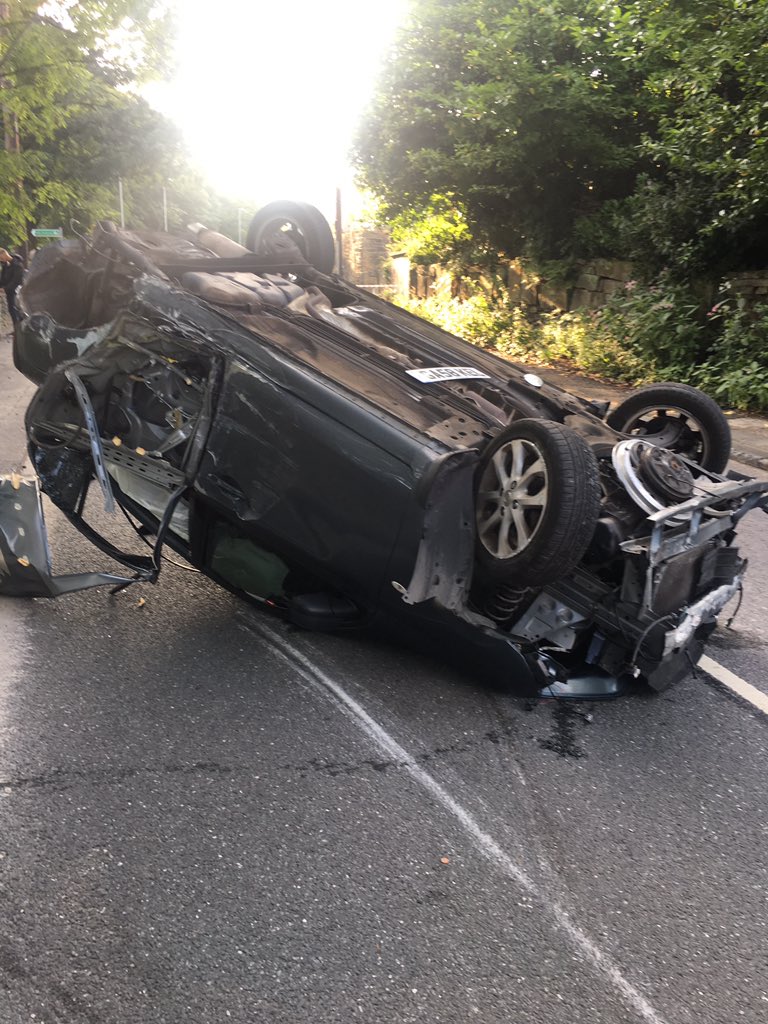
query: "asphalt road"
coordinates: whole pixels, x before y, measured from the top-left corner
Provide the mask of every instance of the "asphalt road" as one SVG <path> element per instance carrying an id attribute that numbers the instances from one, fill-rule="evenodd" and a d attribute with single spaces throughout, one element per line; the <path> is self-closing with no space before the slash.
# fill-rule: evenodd
<path id="1" fill-rule="evenodd" d="M 524 701 L 484 688 L 450 666 L 361 637 L 299 633 L 243 604 L 202 578 L 169 565 L 157 586 L 112 597 L 98 590 L 51 602 L 0 601 L 0 1009 L 0 1024 L 120 1024 L 394 1022 L 730 1024 L 768 1020 L 766 717 L 701 673 L 661 697 L 641 693 L 595 705 Z M 707 653 L 720 663 L 765 690 L 765 519 L 755 513 L 743 533 L 753 561 L 747 597 L 733 631 L 718 633 Z M 27 385 L 0 369 L 4 392 L 0 453 L 5 468 L 24 459 L 18 420 Z M 48 522 L 60 572 L 98 563 L 89 546 L 53 513 Z"/>

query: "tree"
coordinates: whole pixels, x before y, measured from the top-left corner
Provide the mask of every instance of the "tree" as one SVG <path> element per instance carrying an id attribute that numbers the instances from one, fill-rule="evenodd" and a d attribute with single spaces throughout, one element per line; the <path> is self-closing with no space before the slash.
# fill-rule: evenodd
<path id="1" fill-rule="evenodd" d="M 389 64 L 357 141 L 357 158 L 365 182 L 383 200 L 389 215 L 429 208 L 429 196 L 439 193 L 458 196 L 466 208 L 471 228 L 499 249 L 550 259 L 567 255 L 573 248 L 575 226 L 607 202 L 631 191 L 644 162 L 636 149 L 646 120 L 637 102 L 633 68 L 606 59 L 580 11 L 593 5 L 562 0 L 544 4 L 521 0 L 513 6 L 491 0 L 430 0 L 420 3 Z"/>
<path id="2" fill-rule="evenodd" d="M 653 170 L 643 177 L 616 219 L 618 237 L 624 238 L 628 254 L 654 269 L 666 265 L 680 276 L 700 274 L 716 278 L 735 270 L 768 264 L 768 61 L 768 4 L 762 0 L 698 0 L 694 3 L 635 4 L 638 24 L 642 26 L 643 46 L 637 55 L 646 65 L 644 91 L 659 112 L 654 131 L 644 133 L 640 148 L 651 162 Z M 641 22 L 639 9 L 647 9 Z"/>
<path id="3" fill-rule="evenodd" d="M 201 188 L 188 168 L 180 135 L 176 127 L 139 97 L 117 90 L 95 76 L 88 91 L 77 105 L 71 108 L 66 128 L 59 131 L 37 151 L 43 179 L 36 190 L 36 220 L 56 225 L 77 221 L 86 228 L 98 219 L 118 217 L 117 181 L 123 179 L 129 222 L 158 229 L 163 227 L 163 188 L 166 192 L 169 223 L 178 225 L 184 215 L 177 205 L 188 206 L 186 195 L 191 191 L 199 195 Z"/>
<path id="4" fill-rule="evenodd" d="M 432 195 L 452 196 L 478 242 L 510 255 L 546 260 L 602 255 L 635 256 L 653 273 L 665 265 L 680 274 L 721 271 L 757 259 L 768 222 L 768 194 L 765 190 L 768 128 L 768 0 L 637 0 L 621 4 L 599 0 L 515 0 L 420 0 L 388 63 L 357 141 L 356 157 L 363 181 L 383 201 L 385 216 L 413 218 L 432 214 Z"/>
<path id="5" fill-rule="evenodd" d="M 49 209 L 66 204 L 72 198 L 72 185 L 53 174 L 57 144 L 73 120 L 84 124 L 84 111 L 101 106 L 103 115 L 110 102 L 118 110 L 117 90 L 161 68 L 169 18 L 154 0 L 60 0 L 42 7 L 34 0 L 12 0 L 0 7 L 0 96 L 5 134 L 5 148 L 0 154 L 0 227 L 5 242 L 21 243 L 38 208 Z M 135 116 L 140 109 L 135 97 L 125 97 L 122 113 L 132 107 Z"/>

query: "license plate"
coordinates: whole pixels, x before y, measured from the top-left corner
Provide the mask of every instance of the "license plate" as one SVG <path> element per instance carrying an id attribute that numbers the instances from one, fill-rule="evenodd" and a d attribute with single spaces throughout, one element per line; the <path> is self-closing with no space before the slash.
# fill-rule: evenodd
<path id="1" fill-rule="evenodd" d="M 434 367 L 406 370 L 407 374 L 424 383 L 442 382 L 448 380 L 489 378 L 489 374 L 472 367 L 448 366 L 446 367 Z"/>

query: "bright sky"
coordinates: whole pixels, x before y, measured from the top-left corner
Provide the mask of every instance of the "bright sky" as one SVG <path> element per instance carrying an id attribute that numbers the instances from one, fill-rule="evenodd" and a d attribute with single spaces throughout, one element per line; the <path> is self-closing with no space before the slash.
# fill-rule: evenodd
<path id="1" fill-rule="evenodd" d="M 410 0 L 294 0 L 290 3 L 268 0 L 178 0 L 177 75 L 171 84 L 155 86 L 146 94 L 150 102 L 181 126 L 193 157 L 214 187 L 223 194 L 259 205 L 274 199 L 297 199 L 313 203 L 332 216 L 337 184 L 348 193 L 352 177 L 347 158 L 356 126 L 373 89 L 383 57 L 407 11 Z"/>

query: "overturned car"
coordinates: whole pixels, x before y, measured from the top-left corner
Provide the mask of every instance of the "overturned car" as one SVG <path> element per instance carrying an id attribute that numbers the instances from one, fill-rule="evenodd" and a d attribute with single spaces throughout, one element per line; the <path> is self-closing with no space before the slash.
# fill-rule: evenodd
<path id="1" fill-rule="evenodd" d="M 768 484 L 724 473 L 729 453 L 729 425 L 715 403 L 692 388 L 670 383 L 642 389 L 606 417 L 607 405 L 587 403 L 333 275 L 334 243 L 323 217 L 307 204 L 275 202 L 254 217 L 246 247 L 195 224 L 184 237 L 122 230 L 104 222 L 89 239 L 59 242 L 39 252 L 28 274 L 14 346 L 15 365 L 39 386 L 25 421 L 36 478 L 0 481 L 0 593 L 50 596 L 101 583 L 118 587 L 158 578 L 165 544 L 219 583 L 306 628 L 334 629 L 386 621 L 402 639 L 426 642 L 523 692 L 612 693 L 634 675 L 661 691 L 693 667 L 721 611 L 740 591 L 745 564 L 733 542 L 738 519 L 767 500 Z M 123 571 L 52 577 L 38 488 Z M 86 516 L 86 497 L 95 481 L 108 511 L 122 509 L 151 549 L 138 555 L 118 548 Z"/>

